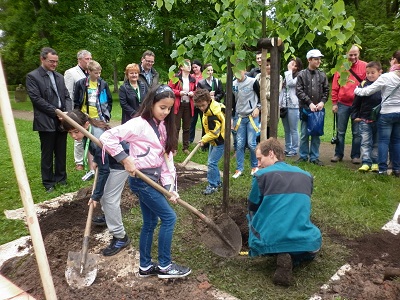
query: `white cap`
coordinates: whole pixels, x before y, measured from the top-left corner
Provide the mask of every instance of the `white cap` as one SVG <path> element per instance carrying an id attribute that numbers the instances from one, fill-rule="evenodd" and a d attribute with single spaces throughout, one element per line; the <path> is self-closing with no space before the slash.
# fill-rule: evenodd
<path id="1" fill-rule="evenodd" d="M 320 52 L 321 51 L 317 49 L 313 49 L 309 51 L 308 50 L 306 57 L 307 59 L 312 58 L 323 57 L 324 55 Z"/>

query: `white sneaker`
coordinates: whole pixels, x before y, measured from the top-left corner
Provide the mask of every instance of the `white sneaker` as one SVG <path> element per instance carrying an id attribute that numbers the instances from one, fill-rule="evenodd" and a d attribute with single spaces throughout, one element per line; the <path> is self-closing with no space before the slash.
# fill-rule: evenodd
<path id="1" fill-rule="evenodd" d="M 93 177 L 95 173 L 95 171 L 93 170 L 91 170 L 85 174 L 82 178 L 82 181 L 88 181 L 93 178 Z"/>
<path id="2" fill-rule="evenodd" d="M 252 168 L 251 173 L 252 176 L 260 169 L 257 167 L 254 168 Z"/>
<path id="3" fill-rule="evenodd" d="M 242 173 L 242 172 L 238 170 L 236 170 L 235 174 L 231 177 L 235 179 L 238 178 Z"/>

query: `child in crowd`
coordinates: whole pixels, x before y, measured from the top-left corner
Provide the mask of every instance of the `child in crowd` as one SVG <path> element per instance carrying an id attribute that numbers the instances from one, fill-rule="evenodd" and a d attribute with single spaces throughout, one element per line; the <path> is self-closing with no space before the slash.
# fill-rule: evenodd
<path id="1" fill-rule="evenodd" d="M 74 140 L 82 141 L 86 150 L 90 151 L 93 157 L 94 164 L 98 169 L 98 178 L 96 183 L 96 187 L 88 202 L 93 204 L 96 208 L 96 203 L 100 201 L 106 221 L 108 229 L 113 238 L 109 246 L 102 251 L 104 256 L 111 256 L 116 254 L 129 245 L 131 241 L 127 235 L 124 228 L 120 206 L 121 195 L 126 181 L 128 177 L 128 173 L 124 170 L 123 166 L 110 156 L 106 155 L 103 161 L 102 153 L 102 149 L 89 139 L 87 138 L 77 129 L 64 120 L 62 122 L 64 128 Z M 97 120 L 91 118 L 80 110 L 76 109 L 66 114 L 72 119 L 96 137 L 98 138 L 103 134 L 105 130 L 110 129 L 109 125 L 103 121 Z M 122 143 L 126 152 L 128 148 L 126 144 Z"/>
<path id="2" fill-rule="evenodd" d="M 358 170 L 362 172 L 370 171 L 375 172 L 379 171 L 378 163 L 377 128 L 377 122 L 371 119 L 372 108 L 378 105 L 382 101 L 381 92 L 379 91 L 369 96 L 355 96 L 352 106 L 351 116 L 354 122 L 359 122 L 359 126 L 361 137 L 361 153 L 362 165 Z M 379 62 L 372 61 L 366 65 L 366 77 L 367 79 L 361 82 L 360 87 L 370 86 L 382 73 L 382 68 Z"/>
<path id="3" fill-rule="evenodd" d="M 121 125 L 106 131 L 100 138 L 103 145 L 103 149 L 121 163 L 130 175 L 130 188 L 138 197 L 142 213 L 143 223 L 140 235 L 139 249 L 140 255 L 139 277 L 156 276 L 160 278 L 178 278 L 188 276 L 191 272 L 190 268 L 178 265 L 172 262 L 171 255 L 171 248 L 173 232 L 176 221 L 176 214 L 162 193 L 152 187 L 140 178 L 134 176 L 137 169 L 156 182 L 160 182 L 167 190 L 176 189 L 175 179 L 176 171 L 168 168 L 168 164 L 173 161 L 173 153 L 177 146 L 177 133 L 174 121 L 174 114 L 170 112 L 174 108 L 175 95 L 172 89 L 167 85 L 156 85 L 147 94 L 138 112 L 138 116 Z M 153 234 L 160 218 L 161 222 L 158 238 L 158 264 L 152 261 Z M 120 144 L 121 140 L 129 143 L 129 156 Z M 173 196 L 168 200 L 174 204 L 179 196 L 176 192 L 172 192 Z M 169 158 L 163 158 L 166 152 Z"/>
<path id="4" fill-rule="evenodd" d="M 112 103 L 112 96 L 107 83 L 100 77 L 102 69 L 100 64 L 97 61 L 91 60 L 88 65 L 88 69 L 89 77 L 81 79 L 76 82 L 74 92 L 74 107 L 89 115 L 89 117 L 96 120 L 100 120 L 105 122 L 109 122 L 111 117 Z M 85 181 L 92 179 L 94 174 L 94 166 L 92 163 L 92 157 L 84 157 L 84 165 L 87 171 L 89 163 L 90 171 L 81 179 Z"/>
<path id="5" fill-rule="evenodd" d="M 226 107 L 224 105 L 212 99 L 209 91 L 205 89 L 197 89 L 194 95 L 194 104 L 200 109 L 203 114 L 203 125 L 205 133 L 199 143 L 202 147 L 205 143 L 209 143 L 208 167 L 207 178 L 209 184 L 204 191 L 203 194 L 208 195 L 216 192 L 221 185 L 222 185 L 220 176 L 220 172 L 218 167 L 218 163 L 224 152 L 225 121 L 225 116 L 223 111 Z"/>
<path id="6" fill-rule="evenodd" d="M 299 151 L 299 159 L 295 162 L 307 162 L 309 157 L 310 164 L 311 163 L 321 166 L 325 165 L 319 159 L 320 136 L 310 136 L 307 129 L 308 112 L 315 112 L 323 110 L 324 106 L 328 99 L 329 85 L 326 74 L 318 69 L 321 63 L 322 53 L 317 49 L 313 49 L 307 52 L 306 57 L 308 61 L 308 67 L 300 72 L 297 77 L 296 92 L 299 101 L 301 125 L 301 131 Z"/>
<path id="7" fill-rule="evenodd" d="M 249 77 L 246 75 L 244 70 L 241 71 L 241 76 L 234 80 L 232 88 L 235 105 L 235 115 L 233 119 L 233 131 L 236 132 L 236 154 L 237 166 L 235 174 L 232 177 L 236 179 L 244 172 L 244 155 L 246 143 L 250 151 L 251 169 L 251 176 L 258 170 L 257 163 L 257 159 L 255 154 L 257 133 L 259 129 L 257 125 L 259 122 L 259 116 L 261 108 L 260 99 L 260 87 L 258 81 L 254 78 Z"/>

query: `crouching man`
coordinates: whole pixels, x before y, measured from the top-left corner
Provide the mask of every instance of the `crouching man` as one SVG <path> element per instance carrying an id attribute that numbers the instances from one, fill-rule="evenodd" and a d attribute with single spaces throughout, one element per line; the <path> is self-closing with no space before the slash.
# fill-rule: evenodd
<path id="1" fill-rule="evenodd" d="M 273 277 L 273 282 L 278 285 L 289 286 L 292 281 L 292 268 L 305 261 L 310 261 L 314 259 L 321 246 L 322 240 L 320 230 L 310 221 L 311 205 L 311 196 L 313 189 L 313 177 L 307 172 L 295 166 L 288 165 L 283 161 L 285 156 L 283 146 L 273 137 L 257 145 L 256 154 L 259 169 L 254 176 L 248 202 L 249 242 L 249 256 L 276 255 L 277 259 L 277 268 Z"/>

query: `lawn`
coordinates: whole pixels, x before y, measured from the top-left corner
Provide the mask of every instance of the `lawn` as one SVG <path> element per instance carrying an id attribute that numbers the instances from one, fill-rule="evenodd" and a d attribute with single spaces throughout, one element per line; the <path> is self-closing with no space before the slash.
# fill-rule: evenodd
<path id="1" fill-rule="evenodd" d="M 223 259 L 215 256 L 202 245 L 186 245 L 187 228 L 177 223 L 174 241 L 174 253 L 179 253 L 181 261 L 187 261 L 194 270 L 205 270 L 214 286 L 228 291 L 243 300 L 250 299 L 307 299 L 317 287 L 325 283 L 345 261 L 347 250 L 339 244 L 329 238 L 329 233 L 333 231 L 350 238 L 358 237 L 373 232 L 377 232 L 391 218 L 398 204 L 397 196 L 400 191 L 398 180 L 394 177 L 382 177 L 372 173 L 366 174 L 360 173 L 341 164 L 323 167 L 307 164 L 300 166 L 314 175 L 314 191 L 312 199 L 312 219 L 320 227 L 323 234 L 323 247 L 317 262 L 295 271 L 296 285 L 284 290 L 275 287 L 265 280 L 265 269 L 274 269 L 274 262 L 271 258 L 248 259 Z M 38 134 L 32 131 L 32 125 L 30 121 L 16 120 L 16 124 L 30 186 L 35 204 L 65 193 L 74 191 L 91 184 L 80 181 L 81 173 L 74 170 L 72 138 L 68 138 L 68 186 L 58 189 L 50 195 L 45 193 L 40 180 L 39 141 Z M 7 143 L 0 143 L 0 150 L 3 155 L 2 164 L 3 170 L 0 174 L 0 211 L 20 208 L 22 204 Z M 200 209 L 207 204 L 217 205 L 221 203 L 222 192 L 205 197 L 200 193 L 205 186 L 203 183 L 181 193 L 181 198 Z M 0 237 L 0 244 L 13 240 L 28 233 L 24 224 L 19 221 L 7 220 L 4 215 L 0 215 L 0 229 L 3 233 Z M 230 202 L 244 202 L 249 191 L 251 177 L 246 175 L 230 181 Z M 129 236 L 135 237 L 134 242 L 136 247 L 141 221 L 139 208 L 135 207 L 124 219 Z M 327 112 L 323 141 L 330 142 L 332 135 L 332 114 Z M 207 153 L 200 151 L 192 158 L 195 162 L 206 164 Z M 179 221 L 187 219 L 189 213 L 181 207 L 176 207 Z M 3 122 L 0 123 L 0 140 L 6 141 Z M 119 104 L 114 102 L 114 116 L 120 116 Z M 29 110 L 28 104 L 12 103 L 13 108 L 24 107 Z M 180 153 L 175 157 L 176 162 L 181 162 L 185 157 Z M 230 172 L 235 170 L 235 161 L 231 159 Z M 279 129 L 279 137 L 283 137 L 283 130 L 280 122 Z M 248 158 L 245 159 L 245 168 L 249 170 Z M 330 112 L 330 101 L 325 109 Z"/>

